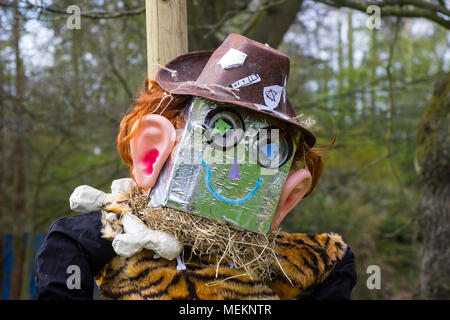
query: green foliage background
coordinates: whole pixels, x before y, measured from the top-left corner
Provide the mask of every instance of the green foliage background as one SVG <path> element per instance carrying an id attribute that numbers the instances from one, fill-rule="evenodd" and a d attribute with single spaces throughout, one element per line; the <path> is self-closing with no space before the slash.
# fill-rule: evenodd
<path id="1" fill-rule="evenodd" d="M 430 100 L 434 82 L 448 70 L 450 37 L 444 29 L 425 21 L 384 19 L 381 30 L 370 30 L 365 26 L 366 16 L 352 11 L 331 9 L 315 3 L 310 3 L 302 8 L 278 49 L 291 57 L 291 72 L 287 89 L 289 98 L 299 113 L 316 120 L 312 130 L 318 137 L 318 148 L 330 145 L 337 127 L 337 143 L 331 148 L 322 152 L 326 168 L 315 191 L 287 217 L 282 226 L 286 231 L 312 233 L 333 232 L 341 234 L 355 253 L 359 280 L 353 299 L 392 298 L 417 298 L 421 252 L 421 222 L 416 209 L 421 194 L 414 167 L 414 154 L 417 143 L 416 130 L 420 119 Z M 81 30 L 68 30 L 65 17 L 54 13 L 38 17 L 38 11 L 24 11 L 20 46 L 25 68 L 26 86 L 24 99 L 18 101 L 14 94 L 15 61 L 10 36 L 13 17 L 9 9 L 1 9 L 0 55 L 3 114 L 3 181 L 1 233 L 46 232 L 50 223 L 56 219 L 69 215 L 68 198 L 76 186 L 85 184 L 107 191 L 113 179 L 129 176 L 128 168 L 119 159 L 115 144 L 119 123 L 132 103 L 132 99 L 144 85 L 146 66 L 145 18 L 144 14 L 116 19 L 82 19 Z M 13 179 L 11 141 L 17 135 L 23 138 L 25 145 L 26 214 L 14 215 L 12 183 Z M 204 31 L 198 21 L 190 22 L 191 42 L 202 44 L 205 40 L 199 34 L 211 34 L 222 40 L 228 33 L 243 30 L 248 17 L 244 13 L 225 20 L 218 30 L 211 28 Z M 114 11 L 142 4 L 137 1 L 105 2 L 101 1 L 79 2 L 83 8 Z M 367 290 L 367 266 L 380 265 L 382 273 L 382 290 Z M 13 111 L 19 103 L 24 111 L 19 121 L 13 117 Z M 59 6 L 69 5 L 71 1 L 60 1 Z"/>

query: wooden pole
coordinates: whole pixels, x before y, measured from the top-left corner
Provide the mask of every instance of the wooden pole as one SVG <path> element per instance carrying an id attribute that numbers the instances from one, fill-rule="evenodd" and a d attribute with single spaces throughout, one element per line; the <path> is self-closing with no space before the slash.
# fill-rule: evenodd
<path id="1" fill-rule="evenodd" d="M 186 0 L 146 0 L 146 21 L 147 43 L 147 52 L 148 78 L 155 79 L 156 74 L 160 67 L 157 65 L 164 65 L 175 57 L 188 51 L 187 22 Z"/>

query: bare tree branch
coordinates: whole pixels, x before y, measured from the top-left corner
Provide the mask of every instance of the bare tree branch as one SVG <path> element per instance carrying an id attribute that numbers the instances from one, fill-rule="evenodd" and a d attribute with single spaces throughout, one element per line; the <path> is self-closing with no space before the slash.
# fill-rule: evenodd
<path id="1" fill-rule="evenodd" d="M 126 93 L 129 98 L 131 98 L 133 97 L 133 93 L 131 89 L 129 87 L 125 79 L 121 74 L 115 65 L 113 56 L 111 55 L 113 54 L 108 54 L 107 53 L 106 58 L 109 63 L 113 74 L 119 81 Z"/>
<path id="2" fill-rule="evenodd" d="M 443 5 L 439 5 L 423 0 L 372 0 L 368 1 L 362 0 L 312 0 L 315 2 L 323 3 L 330 6 L 339 8 L 344 7 L 351 8 L 359 11 L 366 12 L 369 6 L 374 5 L 380 7 L 381 16 L 391 16 L 415 18 L 424 18 L 434 22 L 450 30 L 450 9 Z"/>
<path id="3" fill-rule="evenodd" d="M 334 7 L 339 8 L 343 7 L 350 8 L 367 13 L 367 8 L 372 5 L 376 5 L 380 7 L 382 16 L 392 16 L 414 18 L 424 18 L 434 22 L 450 30 L 450 8 L 447 7 L 445 1 L 439 1 L 436 3 L 424 0 L 310 0 L 314 2 L 321 3 Z M 91 19 L 112 19 L 140 15 L 145 13 L 145 5 L 124 10 L 107 12 L 108 11 L 86 11 L 80 13 L 80 16 Z M 11 8 L 18 7 L 22 9 L 35 10 L 39 10 L 39 15 L 44 12 L 65 15 L 69 15 L 64 8 L 59 8 L 54 5 L 46 6 L 31 2 L 27 0 L 23 1 L 14 1 L 0 0 L 0 6 Z M 218 21 L 216 27 L 221 25 L 224 21 Z M 246 8 L 245 4 L 241 10 Z"/>
<path id="4" fill-rule="evenodd" d="M 37 4 L 34 4 L 29 1 L 16 1 L 12 2 L 3 0 L 0 0 L 0 6 L 9 8 L 13 8 L 18 7 L 19 9 L 38 10 L 41 12 L 39 13 L 45 12 L 65 15 L 69 15 L 66 10 L 66 8 L 59 8 L 53 5 L 45 6 Z M 100 12 L 88 11 L 80 13 L 80 16 L 91 19 L 110 19 L 139 15 L 145 13 L 145 6 L 141 6 L 121 11 L 108 12 L 104 11 Z"/>

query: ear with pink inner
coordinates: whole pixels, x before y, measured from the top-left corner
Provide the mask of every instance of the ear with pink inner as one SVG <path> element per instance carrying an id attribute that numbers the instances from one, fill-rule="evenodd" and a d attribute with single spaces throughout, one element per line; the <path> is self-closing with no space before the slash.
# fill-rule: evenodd
<path id="1" fill-rule="evenodd" d="M 311 188 L 312 181 L 312 177 L 309 171 L 305 169 L 301 169 L 288 176 L 282 191 L 279 201 L 278 206 L 273 219 L 271 230 L 277 228 L 282 221 L 287 215 L 303 198 Z"/>
<path id="2" fill-rule="evenodd" d="M 174 127 L 170 121 L 163 116 L 151 114 L 143 117 L 139 126 L 138 130 L 130 142 L 130 151 L 133 163 L 136 182 L 141 188 L 148 190 L 154 186 L 161 170 L 172 150 L 176 139 L 176 132 Z M 131 131 L 135 130 L 137 123 L 135 123 Z"/>

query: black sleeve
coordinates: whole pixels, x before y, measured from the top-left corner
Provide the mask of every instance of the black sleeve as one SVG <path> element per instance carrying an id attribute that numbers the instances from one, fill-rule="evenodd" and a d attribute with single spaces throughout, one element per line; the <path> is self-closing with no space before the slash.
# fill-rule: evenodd
<path id="1" fill-rule="evenodd" d="M 35 280 L 37 289 L 37 299 L 93 299 L 94 275 L 100 271 L 115 255 L 111 241 L 101 238 L 100 230 L 101 226 L 101 214 L 97 212 L 87 214 L 78 215 L 60 219 L 56 221 L 51 225 L 48 233 L 43 243 L 37 253 L 35 261 L 36 267 L 36 276 Z M 74 274 L 74 271 L 68 270 L 68 266 L 75 266 L 79 268 L 80 272 L 80 289 L 75 288 L 69 289 L 67 282 L 69 277 Z"/>
<path id="2" fill-rule="evenodd" d="M 354 267 L 354 254 L 348 247 L 344 256 L 329 275 L 310 295 L 305 298 L 308 300 L 349 300 L 351 297 L 351 292 L 357 281 L 357 276 Z"/>

